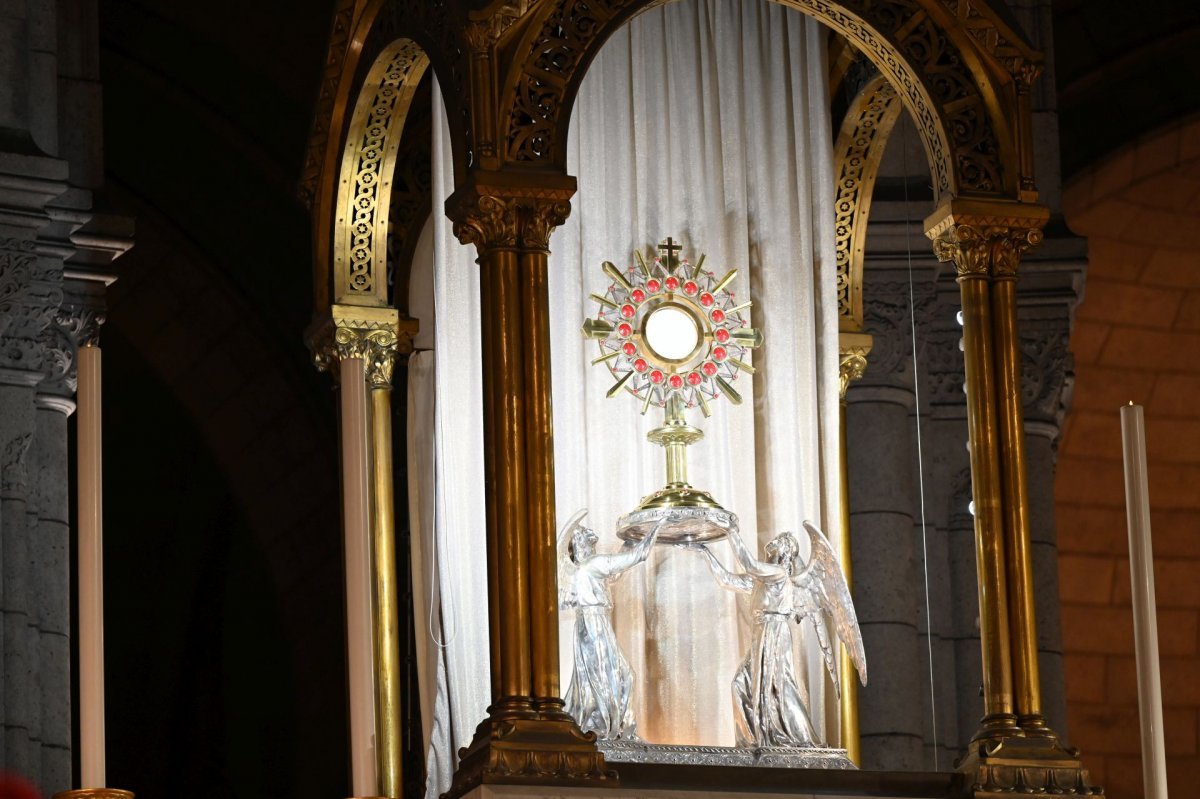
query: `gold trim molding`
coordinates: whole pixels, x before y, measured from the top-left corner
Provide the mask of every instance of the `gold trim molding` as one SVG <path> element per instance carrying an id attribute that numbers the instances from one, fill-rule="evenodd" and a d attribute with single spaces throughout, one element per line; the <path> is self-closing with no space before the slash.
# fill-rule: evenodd
<path id="1" fill-rule="evenodd" d="M 856 96 L 846 113 L 835 147 L 837 157 L 835 215 L 837 293 L 840 330 L 862 330 L 863 315 L 862 278 L 867 228 L 872 196 L 886 144 L 902 108 L 895 90 L 881 74 L 869 81 Z"/>
<path id="2" fill-rule="evenodd" d="M 338 186 L 333 236 L 333 285 L 335 302 L 384 306 L 388 304 L 386 273 L 388 220 L 391 202 L 391 190 L 398 150 L 404 126 L 417 86 L 429 65 L 429 57 L 410 39 L 399 39 L 384 50 L 372 66 L 355 106 L 343 153 Z"/>

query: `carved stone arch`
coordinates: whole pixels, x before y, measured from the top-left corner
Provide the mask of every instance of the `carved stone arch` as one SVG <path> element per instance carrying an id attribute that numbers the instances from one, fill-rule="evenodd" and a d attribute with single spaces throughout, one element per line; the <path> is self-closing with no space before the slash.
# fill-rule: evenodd
<path id="1" fill-rule="evenodd" d="M 1031 79 L 1041 58 L 986 0 L 774 0 L 816 18 L 861 50 L 890 82 L 917 124 L 930 164 L 937 201 L 954 196 L 1019 200 L 1030 170 L 1023 168 L 1028 142 L 1022 141 L 1020 118 L 1030 113 L 1022 106 L 1012 71 Z M 523 35 L 516 38 L 501 89 L 499 149 L 508 163 L 565 170 L 567 131 L 574 99 L 588 66 L 606 40 L 631 17 L 661 0 L 555 0 L 531 10 Z"/>
<path id="2" fill-rule="evenodd" d="M 863 330 L 863 270 L 867 228 L 872 196 L 882 157 L 890 134 L 903 108 L 894 88 L 882 75 L 876 75 L 865 83 L 849 105 L 834 146 L 836 263 L 839 329 L 848 333 Z"/>
<path id="3" fill-rule="evenodd" d="M 448 116 L 454 171 L 460 180 L 465 175 L 471 147 L 465 53 L 459 38 L 465 19 L 458 4 L 444 0 L 339 0 L 334 12 L 330 38 L 299 191 L 300 198 L 311 212 L 314 248 L 314 310 L 319 316 L 347 292 L 338 290 L 338 282 L 350 276 L 336 274 L 347 249 L 338 247 L 339 225 L 351 222 L 355 216 L 346 210 L 347 164 L 353 150 L 363 153 L 359 109 L 374 108 L 388 80 L 385 66 L 394 62 L 398 47 L 414 48 L 425 63 L 392 88 L 407 96 L 409 103 L 400 102 L 399 94 L 387 119 L 393 160 L 414 90 L 428 67 L 437 75 Z M 388 196 L 377 196 L 377 207 L 383 208 L 381 232 L 372 231 L 373 255 L 386 258 L 382 235 L 387 231 Z M 363 292 L 349 294 L 349 302 L 378 305 L 377 298 L 353 298 Z M 390 181 L 391 166 L 379 172 L 379 176 Z"/>

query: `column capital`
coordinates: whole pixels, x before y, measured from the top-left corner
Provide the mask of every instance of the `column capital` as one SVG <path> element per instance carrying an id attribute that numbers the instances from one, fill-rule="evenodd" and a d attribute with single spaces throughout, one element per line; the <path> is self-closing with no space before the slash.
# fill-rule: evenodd
<path id="1" fill-rule="evenodd" d="M 401 316 L 398 309 L 336 304 L 331 307 L 329 315 L 311 325 L 305 339 L 318 370 L 328 372 L 336 379 L 338 374 L 335 365 L 348 358 L 362 358 L 366 363 L 367 381 L 372 388 L 390 388 L 397 358 L 409 355 L 413 349 L 412 342 L 418 328 L 418 320 Z"/>
<path id="2" fill-rule="evenodd" d="M 943 204 L 925 220 L 926 234 L 932 241 L 935 254 L 939 261 L 954 263 L 960 278 L 979 278 L 1014 279 L 1020 259 L 1024 252 L 1040 243 L 1043 237 L 1042 230 L 1049 218 L 1049 210 L 1044 206 L 1013 202 L 977 201 L 954 199 Z"/>
<path id="3" fill-rule="evenodd" d="M 473 174 L 467 184 L 457 190 L 446 202 L 446 214 L 454 223 L 454 234 L 464 244 L 474 244 L 481 257 L 493 249 L 511 249 L 547 251 L 551 231 L 565 221 L 571 210 L 569 199 L 575 192 L 575 181 L 571 177 L 519 171 L 486 172 L 481 170 Z"/>
<path id="4" fill-rule="evenodd" d="M 873 345 L 873 338 L 869 333 L 855 332 L 839 332 L 839 396 L 844 401 L 851 382 L 862 377 L 867 367 L 867 356 L 870 352 Z"/>

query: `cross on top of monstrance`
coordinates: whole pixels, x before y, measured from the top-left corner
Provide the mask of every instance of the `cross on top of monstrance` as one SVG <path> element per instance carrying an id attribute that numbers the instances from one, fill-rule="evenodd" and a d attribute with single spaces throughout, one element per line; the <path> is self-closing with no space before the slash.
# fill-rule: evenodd
<path id="1" fill-rule="evenodd" d="M 664 409 L 664 424 L 648 433 L 647 439 L 666 450 L 667 485 L 642 499 L 638 508 L 620 519 L 617 534 L 626 539 L 639 539 L 662 518 L 672 519 L 658 537 L 663 544 L 718 540 L 736 520 L 736 515 L 720 506 L 707 491 L 693 487 L 687 480 L 686 447 L 703 439 L 703 431 L 687 423 L 685 411 L 698 407 L 706 418 L 712 414 L 710 403 L 722 396 L 739 405 L 743 399 L 734 386 L 740 373 L 753 374 L 755 369 L 748 363 L 748 351 L 762 344 L 762 333 L 748 325 L 749 300 L 740 303 L 729 287 L 738 274 L 735 268 L 718 279 L 714 272 L 704 270 L 704 254 L 694 266 L 676 256 L 683 248 L 670 237 L 657 247 L 663 253 L 648 265 L 639 250 L 634 252 L 637 263 L 623 270 L 605 260 L 601 269 L 611 281 L 605 293 L 589 295 L 599 304 L 598 315 L 583 322 L 584 337 L 597 340 L 600 352 L 592 364 L 605 364 L 616 381 L 606 395 L 611 398 L 624 391 L 639 399 L 643 415 L 653 406 Z"/>

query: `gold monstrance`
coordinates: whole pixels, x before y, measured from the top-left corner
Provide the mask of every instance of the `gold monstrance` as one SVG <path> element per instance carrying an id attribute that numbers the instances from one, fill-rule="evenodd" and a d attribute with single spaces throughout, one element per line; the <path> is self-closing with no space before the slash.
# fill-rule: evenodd
<path id="1" fill-rule="evenodd" d="M 740 303 L 728 288 L 738 274 L 732 269 L 720 278 L 704 268 L 703 254 L 694 267 L 676 255 L 683 247 L 668 237 L 651 265 L 635 250 L 637 264 L 622 270 L 607 260 L 601 267 L 611 282 L 605 294 L 590 294 L 600 307 L 597 316 L 584 321 L 583 336 L 598 341 L 600 352 L 593 364 L 604 363 L 617 381 L 607 393 L 610 398 L 625 390 L 640 400 L 643 415 L 653 406 L 665 409 L 664 424 L 648 433 L 647 438 L 666 450 L 667 485 L 642 499 L 637 509 L 619 519 L 618 536 L 638 540 L 664 516 L 673 520 L 658 536 L 662 544 L 718 540 L 736 520 L 736 515 L 720 506 L 708 492 L 688 484 L 686 447 L 703 439 L 703 431 L 688 424 L 684 411 L 698 406 L 706 418 L 711 415 L 710 402 L 723 395 L 736 405 L 743 400 L 734 386 L 740 373 L 754 374 L 746 353 L 762 343 L 762 333 L 748 325 L 749 300 Z"/>

